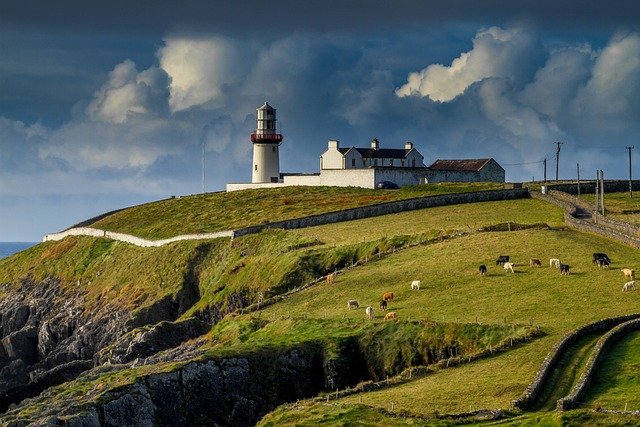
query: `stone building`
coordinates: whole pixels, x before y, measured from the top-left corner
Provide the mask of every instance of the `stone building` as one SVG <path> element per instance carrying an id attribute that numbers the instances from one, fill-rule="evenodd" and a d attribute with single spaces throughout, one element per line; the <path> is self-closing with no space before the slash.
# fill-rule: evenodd
<path id="1" fill-rule="evenodd" d="M 492 158 L 486 159 L 472 159 L 446 160 L 438 159 L 428 167 L 428 172 L 425 177 L 427 183 L 444 182 L 505 182 L 505 170 Z"/>

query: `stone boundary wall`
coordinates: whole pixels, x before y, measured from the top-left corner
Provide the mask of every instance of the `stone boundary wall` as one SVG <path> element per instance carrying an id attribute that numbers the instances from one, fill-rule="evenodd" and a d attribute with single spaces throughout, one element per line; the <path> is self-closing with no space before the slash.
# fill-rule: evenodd
<path id="1" fill-rule="evenodd" d="M 43 242 L 50 241 L 57 241 L 69 236 L 81 236 L 102 237 L 124 242 L 143 247 L 158 247 L 170 243 L 178 241 L 212 239 L 223 237 L 233 237 L 233 231 L 224 231 L 213 233 L 205 233 L 175 236 L 171 238 L 159 240 L 149 240 L 122 233 L 118 233 L 102 230 L 90 228 L 74 228 L 63 232 L 44 235 Z"/>
<path id="2" fill-rule="evenodd" d="M 636 226 L 629 224 L 611 220 L 602 216 L 598 216 L 598 224 L 593 221 L 580 219 L 575 217 L 576 206 L 580 206 L 584 209 L 592 211 L 589 205 L 582 202 L 577 204 L 575 196 L 555 190 L 551 190 L 547 195 L 531 191 L 531 197 L 543 200 L 565 209 L 564 219 L 566 224 L 578 230 L 592 233 L 604 236 L 623 243 L 635 248 L 640 248 L 640 228 Z"/>
<path id="3" fill-rule="evenodd" d="M 428 196 L 348 209 L 340 211 L 321 214 L 300 218 L 258 225 L 235 230 L 234 237 L 256 233 L 269 228 L 294 229 L 365 218 L 419 209 L 456 204 L 519 199 L 529 197 L 528 189 L 510 189 L 508 190 L 493 190 L 465 193 L 457 193 L 433 196 Z"/>
<path id="4" fill-rule="evenodd" d="M 640 237 L 640 227 L 625 222 L 614 220 L 605 216 L 597 215 L 597 223 L 594 220 L 594 223 L 602 225 L 606 227 L 632 237 Z M 562 200 L 566 202 L 571 203 L 589 212 L 593 215 L 595 215 L 595 207 L 589 203 L 579 198 L 568 193 L 552 190 L 548 192 L 551 197 Z"/>
<path id="5" fill-rule="evenodd" d="M 551 375 L 562 355 L 567 348 L 575 342 L 585 336 L 594 332 L 607 330 L 622 323 L 636 319 L 640 319 L 640 314 L 630 314 L 630 315 L 608 318 L 593 322 L 569 332 L 557 343 L 553 347 L 542 363 L 532 381 L 519 398 L 512 401 L 512 406 L 522 410 L 529 409 L 535 401 L 539 398 L 545 383 Z"/>
<path id="6" fill-rule="evenodd" d="M 605 197 L 607 192 L 624 192 L 629 190 L 629 180 L 605 180 L 604 184 L 605 192 Z M 548 184 L 547 187 L 550 190 L 554 190 L 559 191 L 573 195 L 577 195 L 578 183 L 566 183 L 564 184 Z M 585 181 L 580 183 L 580 194 L 595 194 L 595 181 Z M 632 189 L 635 191 L 640 191 L 640 180 L 632 180 Z"/>
<path id="7" fill-rule="evenodd" d="M 493 190 L 465 193 L 457 193 L 434 196 L 428 196 L 348 209 L 336 212 L 332 212 L 242 228 L 237 230 L 229 230 L 212 233 L 205 233 L 186 235 L 181 235 L 161 240 L 149 240 L 126 234 L 85 227 L 74 228 L 58 233 L 46 234 L 42 242 L 60 240 L 68 236 L 80 235 L 96 237 L 103 237 L 125 242 L 142 247 L 156 247 L 177 241 L 190 240 L 210 239 L 222 237 L 229 237 L 233 238 L 245 235 L 258 233 L 264 230 L 273 228 L 288 229 L 294 229 L 358 219 L 371 217 L 419 209 L 456 204 L 518 199 L 529 197 L 528 189 L 510 189 L 508 190 Z"/>
<path id="8" fill-rule="evenodd" d="M 578 401 L 584 394 L 592 379 L 598 365 L 616 342 L 626 334 L 632 331 L 640 330 L 640 319 L 634 319 L 621 324 L 615 327 L 599 339 L 578 381 L 567 396 L 557 401 L 557 411 L 563 411 L 575 408 Z"/>

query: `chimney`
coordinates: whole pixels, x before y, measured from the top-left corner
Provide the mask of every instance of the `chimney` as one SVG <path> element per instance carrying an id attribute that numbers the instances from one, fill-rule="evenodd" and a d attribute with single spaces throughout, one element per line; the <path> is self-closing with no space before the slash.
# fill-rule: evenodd
<path id="1" fill-rule="evenodd" d="M 378 142 L 377 138 L 373 138 L 371 142 L 371 148 L 375 150 L 378 150 L 379 148 L 379 140 Z"/>
<path id="2" fill-rule="evenodd" d="M 405 143 L 405 150 L 411 150 L 413 147 L 413 143 L 409 141 L 408 141 L 406 142 Z"/>
<path id="3" fill-rule="evenodd" d="M 328 149 L 338 149 L 339 147 L 339 141 L 337 140 L 329 140 L 328 143 Z"/>

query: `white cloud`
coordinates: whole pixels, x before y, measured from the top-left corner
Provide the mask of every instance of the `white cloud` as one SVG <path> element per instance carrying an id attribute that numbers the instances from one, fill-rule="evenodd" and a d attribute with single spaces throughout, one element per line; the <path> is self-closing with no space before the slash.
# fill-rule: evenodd
<path id="1" fill-rule="evenodd" d="M 163 70 L 153 67 L 139 73 L 131 60 L 127 60 L 117 65 L 109 75 L 109 80 L 94 94 L 94 98 L 86 109 L 87 115 L 93 119 L 114 123 L 125 123 L 132 114 L 150 114 L 161 113 L 166 110 L 168 91 L 168 84 L 167 77 Z"/>
<path id="2" fill-rule="evenodd" d="M 626 118 L 631 116 L 636 117 L 640 107 L 640 34 L 633 33 L 622 37 L 615 37 L 603 50 L 598 56 L 594 65 L 591 77 L 584 87 L 577 95 L 573 105 L 574 114 L 583 115 L 589 117 Z"/>
<path id="3" fill-rule="evenodd" d="M 171 78 L 169 103 L 172 111 L 177 111 L 211 102 L 221 102 L 223 94 L 223 86 L 241 81 L 245 73 L 247 65 L 243 59 L 243 47 L 233 40 L 220 37 L 213 37 L 196 39 L 170 36 L 165 39 L 165 46 L 158 51 L 157 55 L 160 62 L 160 67 L 166 71 Z"/>
<path id="4" fill-rule="evenodd" d="M 473 49 L 463 53 L 448 66 L 433 64 L 418 72 L 414 72 L 409 74 L 407 83 L 396 90 L 396 94 L 401 97 L 410 96 L 419 96 L 428 97 L 435 101 L 447 102 L 462 94 L 470 85 L 486 78 L 495 77 L 511 78 L 520 76 L 522 71 L 526 69 L 536 57 L 537 41 L 532 31 L 523 27 L 518 27 L 506 30 L 496 27 L 492 27 L 486 30 L 478 32 L 473 41 Z"/>

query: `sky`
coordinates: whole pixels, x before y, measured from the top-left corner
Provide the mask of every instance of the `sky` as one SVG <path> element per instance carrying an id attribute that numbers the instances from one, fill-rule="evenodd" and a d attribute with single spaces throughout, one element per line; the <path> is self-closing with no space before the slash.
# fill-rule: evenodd
<path id="1" fill-rule="evenodd" d="M 251 181 L 251 133 L 255 126 L 255 110 L 267 100 L 277 109 L 279 131 L 285 136 L 280 153 L 281 172 L 318 172 L 320 157 L 330 139 L 338 139 L 342 146 L 367 146 L 375 136 L 383 148 L 399 148 L 408 140 L 424 155 L 427 166 L 439 158 L 494 158 L 505 168 L 507 181 L 542 180 L 543 159 L 547 158 L 547 178 L 555 178 L 555 141 L 563 142 L 559 159 L 559 178 L 576 178 L 578 163 L 582 179 L 594 177 L 597 169 L 604 170 L 605 178 L 628 179 L 628 150 L 640 139 L 640 2 L 613 0 L 518 0 L 381 0 L 159 1 L 0 0 L 0 241 L 39 241 L 44 234 L 64 229 L 80 221 L 114 209 L 178 195 L 202 192 L 202 151 L 205 147 L 205 191 L 223 191 L 226 183 Z M 632 153 L 632 163 L 639 165 L 640 144 Z"/>

